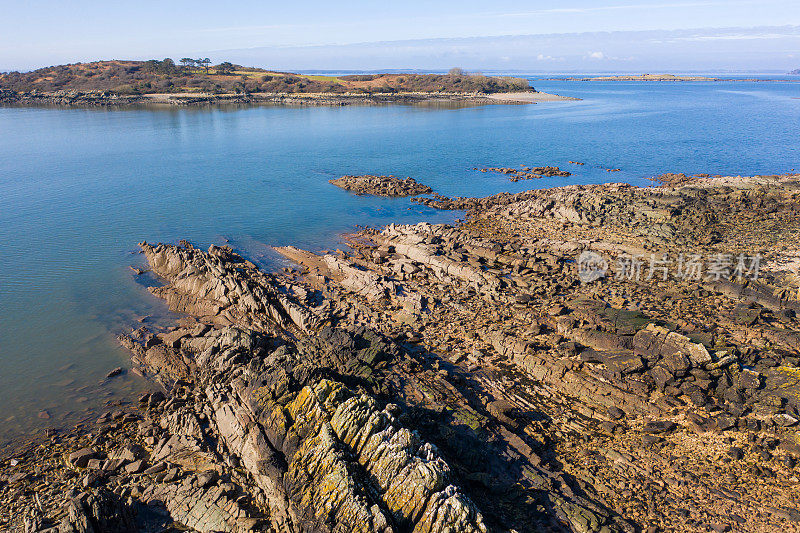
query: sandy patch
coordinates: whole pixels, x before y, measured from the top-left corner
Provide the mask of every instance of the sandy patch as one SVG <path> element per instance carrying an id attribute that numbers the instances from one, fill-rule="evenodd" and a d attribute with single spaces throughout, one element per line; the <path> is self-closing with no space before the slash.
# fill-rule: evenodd
<path id="1" fill-rule="evenodd" d="M 542 102 L 567 101 L 572 101 L 581 100 L 580 98 L 568 97 L 542 92 L 521 92 L 519 93 L 498 93 L 486 95 L 489 99 L 507 102 L 537 103 Z"/>

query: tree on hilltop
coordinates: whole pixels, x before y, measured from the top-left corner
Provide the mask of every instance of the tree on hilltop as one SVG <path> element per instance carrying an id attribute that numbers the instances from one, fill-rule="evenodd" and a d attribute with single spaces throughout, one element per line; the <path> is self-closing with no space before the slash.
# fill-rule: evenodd
<path id="1" fill-rule="evenodd" d="M 211 61 L 208 57 L 203 59 L 199 59 L 195 62 L 204 68 L 207 75 L 209 72 L 209 67 L 211 63 Z"/>
<path id="2" fill-rule="evenodd" d="M 227 75 L 233 73 L 236 67 L 232 63 L 225 61 L 227 62 L 223 62 L 216 66 L 216 70 L 218 74 L 223 74 Z"/>
<path id="3" fill-rule="evenodd" d="M 168 75 L 178 75 L 181 71 L 175 64 L 171 58 L 166 58 L 161 61 L 153 59 L 144 62 L 143 66 L 143 70 L 154 73 Z"/>

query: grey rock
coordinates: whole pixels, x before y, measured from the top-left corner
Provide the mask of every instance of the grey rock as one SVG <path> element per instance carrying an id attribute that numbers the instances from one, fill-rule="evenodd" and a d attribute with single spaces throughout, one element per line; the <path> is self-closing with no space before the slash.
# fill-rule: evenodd
<path id="1" fill-rule="evenodd" d="M 214 470 L 209 470 L 198 475 L 197 481 L 198 487 L 205 488 L 215 483 L 219 478 L 219 474 Z"/>
<path id="2" fill-rule="evenodd" d="M 619 420 L 625 417 L 625 412 L 616 406 L 612 406 L 607 409 L 607 413 L 609 417 L 615 420 Z"/>
<path id="3" fill-rule="evenodd" d="M 152 475 L 165 471 L 167 468 L 167 464 L 164 462 L 160 462 L 148 468 L 144 472 L 145 474 Z"/>
<path id="4" fill-rule="evenodd" d="M 142 459 L 134 461 L 128 464 L 124 467 L 125 472 L 129 474 L 138 474 L 142 472 L 146 469 L 146 461 Z"/>
<path id="5" fill-rule="evenodd" d="M 776 423 L 775 424 L 781 427 L 792 427 L 798 423 L 798 419 L 788 414 L 783 413 L 773 416 L 772 420 Z"/>
<path id="6" fill-rule="evenodd" d="M 76 467 L 85 468 L 90 460 L 99 457 L 96 451 L 91 448 L 85 448 L 72 452 L 68 457 L 69 463 Z"/>

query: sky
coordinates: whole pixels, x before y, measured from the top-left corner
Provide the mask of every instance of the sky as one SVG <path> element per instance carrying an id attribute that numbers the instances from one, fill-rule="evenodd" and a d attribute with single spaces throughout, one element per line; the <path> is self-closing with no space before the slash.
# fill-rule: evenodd
<path id="1" fill-rule="evenodd" d="M 669 66 L 683 70 L 723 68 L 759 69 L 758 57 L 768 69 L 800 68 L 800 0 L 563 0 L 559 2 L 507 0 L 406 1 L 400 2 L 306 0 L 302 2 L 242 1 L 224 3 L 182 0 L 122 2 L 79 0 L 0 0 L 4 23 L 0 38 L 0 70 L 24 70 L 61 63 L 102 59 L 136 59 L 209 56 L 213 61 L 241 58 L 256 66 L 305 69 L 443 68 L 460 59 L 464 68 L 591 70 Z M 695 39 L 656 46 L 658 39 Z M 688 43 L 693 43 L 698 57 L 693 57 Z M 492 53 L 481 53 L 480 47 L 489 47 Z"/>

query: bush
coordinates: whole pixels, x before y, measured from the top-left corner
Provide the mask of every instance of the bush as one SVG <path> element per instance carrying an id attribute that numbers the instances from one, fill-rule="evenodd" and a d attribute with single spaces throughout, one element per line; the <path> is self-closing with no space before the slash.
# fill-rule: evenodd
<path id="1" fill-rule="evenodd" d="M 134 87 L 128 84 L 124 84 L 111 89 L 112 92 L 122 95 L 134 95 L 139 93 Z"/>
<path id="2" fill-rule="evenodd" d="M 372 81 L 381 76 L 379 75 L 346 75 L 344 76 L 340 76 L 340 79 L 347 81 Z"/>

